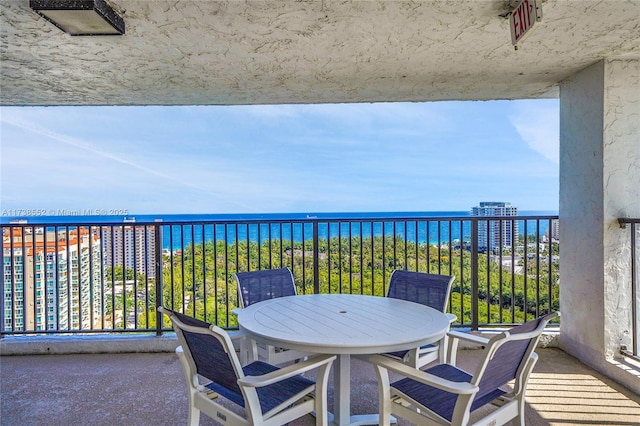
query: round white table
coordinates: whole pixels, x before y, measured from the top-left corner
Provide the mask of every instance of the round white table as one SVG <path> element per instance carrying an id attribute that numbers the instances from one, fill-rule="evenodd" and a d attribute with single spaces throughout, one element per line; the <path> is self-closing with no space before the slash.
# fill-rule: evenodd
<path id="1" fill-rule="evenodd" d="M 420 346 L 438 341 L 444 336 L 449 327 L 449 319 L 444 313 L 420 304 L 392 298 L 344 294 L 315 294 L 283 297 L 260 302 L 236 311 L 239 326 L 249 337 L 266 344 L 311 353 L 336 354 L 338 358 L 334 365 L 334 403 L 333 422 L 339 426 L 352 425 L 379 424 L 377 415 L 350 416 L 350 356 L 391 352 Z"/>

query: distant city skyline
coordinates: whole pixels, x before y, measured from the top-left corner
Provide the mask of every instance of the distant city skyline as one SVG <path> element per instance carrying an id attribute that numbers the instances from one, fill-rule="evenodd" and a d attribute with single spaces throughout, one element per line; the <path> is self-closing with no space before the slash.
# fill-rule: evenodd
<path id="1" fill-rule="evenodd" d="M 468 211 L 482 201 L 506 201 L 522 210 L 558 211 L 558 175 L 559 103 L 557 99 L 508 101 L 464 102 L 185 107 L 0 107 L 1 209 L 6 212 L 13 209 L 118 211 L 130 214 L 167 214 L 413 211 Z"/>
<path id="2" fill-rule="evenodd" d="M 511 247 L 513 243 L 519 234 L 519 227 L 517 221 L 503 220 L 505 221 L 480 221 L 478 224 L 478 247 L 492 250 L 501 247 Z M 472 216 L 489 216 L 510 217 L 518 215 L 518 208 L 509 202 L 491 201 L 481 201 L 478 206 L 474 206 L 471 212 Z"/>

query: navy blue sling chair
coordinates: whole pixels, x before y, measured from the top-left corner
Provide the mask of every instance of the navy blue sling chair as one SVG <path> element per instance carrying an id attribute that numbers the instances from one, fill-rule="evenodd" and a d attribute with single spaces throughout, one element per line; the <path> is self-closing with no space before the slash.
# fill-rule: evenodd
<path id="1" fill-rule="evenodd" d="M 473 418 L 474 424 L 501 425 L 511 421 L 524 426 L 525 422 L 525 392 L 529 378 L 538 358 L 535 349 L 542 333 L 548 322 L 558 318 L 561 314 L 554 312 L 497 334 L 490 338 L 454 331 L 448 333 L 453 344 L 449 363 L 444 363 L 420 370 L 381 355 L 367 356 L 367 360 L 374 364 L 378 378 L 379 390 L 380 425 L 390 425 L 391 415 L 401 417 L 417 425 L 468 425 Z M 474 371 L 468 372 L 455 366 L 455 358 L 453 348 L 457 348 L 457 342 L 460 338 L 484 345 L 481 359 Z M 403 377 L 390 384 L 389 371 Z M 472 413 L 480 408 L 487 408 L 472 417 Z"/>
<path id="2" fill-rule="evenodd" d="M 177 336 L 179 344 L 176 351 L 187 380 L 189 409 L 188 425 L 198 425 L 201 411 L 223 425 L 282 425 L 308 414 L 315 414 L 315 425 L 328 425 L 327 392 L 329 372 L 335 356 L 318 356 L 282 368 L 260 361 L 254 361 L 242 367 L 228 333 L 221 328 L 160 306 L 158 310 L 170 318 Z M 244 408 L 244 417 L 227 403 L 221 402 L 222 398 Z M 315 381 L 301 375 L 312 370 L 316 371 Z"/>
<path id="3" fill-rule="evenodd" d="M 452 276 L 402 270 L 394 270 L 390 278 L 387 297 L 405 300 L 425 305 L 445 313 L 449 299 L 452 284 L 456 278 Z M 446 334 L 440 342 L 406 350 L 385 354 L 416 368 L 421 368 L 434 361 L 445 362 L 447 356 L 448 338 Z M 456 315 L 447 314 L 450 323 L 456 320 Z"/>

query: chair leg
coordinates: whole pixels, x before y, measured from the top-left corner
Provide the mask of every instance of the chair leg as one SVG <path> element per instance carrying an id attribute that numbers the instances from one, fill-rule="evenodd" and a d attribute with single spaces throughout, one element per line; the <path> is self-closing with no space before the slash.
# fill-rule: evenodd
<path id="1" fill-rule="evenodd" d="M 411 350 L 410 350 L 405 356 L 403 360 L 404 363 L 411 366 L 415 368 L 419 368 L 420 367 L 419 362 L 419 348 L 415 348 Z"/>
<path id="2" fill-rule="evenodd" d="M 525 426 L 525 418 L 524 413 L 520 413 L 517 417 L 512 420 L 512 426 L 513 424 L 521 426 Z"/>
<path id="3" fill-rule="evenodd" d="M 197 391 L 196 388 L 198 384 L 198 378 L 196 377 L 186 377 L 188 396 L 189 411 L 188 414 L 188 424 L 191 426 L 198 426 L 200 418 L 200 410 L 195 407 L 195 399 Z M 181 345 L 176 348 L 176 354 L 187 376 L 188 376 L 189 365 Z"/>
<path id="4" fill-rule="evenodd" d="M 188 418 L 188 425 L 191 426 L 199 426 L 200 420 L 200 410 L 195 407 L 194 405 L 190 404 Z"/>
<path id="5" fill-rule="evenodd" d="M 445 333 L 445 335 L 440 343 L 439 342 L 438 349 L 438 359 L 439 363 L 444 364 L 442 363 L 447 363 L 447 354 L 449 343 L 449 338 Z"/>
<path id="6" fill-rule="evenodd" d="M 246 352 L 246 362 L 249 363 L 256 361 L 258 361 L 258 349 L 256 341 L 247 337 L 245 344 Z"/>
<path id="7" fill-rule="evenodd" d="M 390 382 L 387 369 L 374 364 L 375 369 L 378 381 L 379 405 L 379 426 L 390 426 L 391 416 L 391 404 L 392 404 L 390 396 Z"/>
<path id="8" fill-rule="evenodd" d="M 518 383 L 515 385 L 519 387 L 517 396 L 518 410 L 518 416 L 514 418 L 512 424 L 518 424 L 521 426 L 525 426 L 525 403 L 526 391 L 528 384 L 529 379 L 532 372 L 538 359 L 538 355 L 534 352 L 529 359 L 525 365 L 523 375 L 522 374 L 523 379 L 522 383 Z"/>
<path id="9" fill-rule="evenodd" d="M 459 340 L 460 339 L 447 337 L 448 342 L 447 343 L 446 353 L 448 358 L 446 362 L 451 365 L 456 365 L 457 359 L 457 353 Z"/>
<path id="10" fill-rule="evenodd" d="M 326 397 L 329 377 L 330 365 L 324 365 L 317 373 L 315 391 L 315 404 L 316 426 L 328 426 L 328 402 Z"/>

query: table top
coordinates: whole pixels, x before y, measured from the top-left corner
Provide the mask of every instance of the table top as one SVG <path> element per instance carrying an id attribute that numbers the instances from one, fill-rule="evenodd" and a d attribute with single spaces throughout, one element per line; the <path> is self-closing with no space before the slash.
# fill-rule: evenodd
<path id="1" fill-rule="evenodd" d="M 445 314 L 427 306 L 398 299 L 374 296 L 343 294 L 315 294 L 282 297 L 260 302 L 236 311 L 240 328 L 251 337 L 266 344 L 313 353 L 346 354 L 368 354 L 389 352 L 411 348 L 434 342 L 443 337 L 449 326 L 449 320 Z"/>

